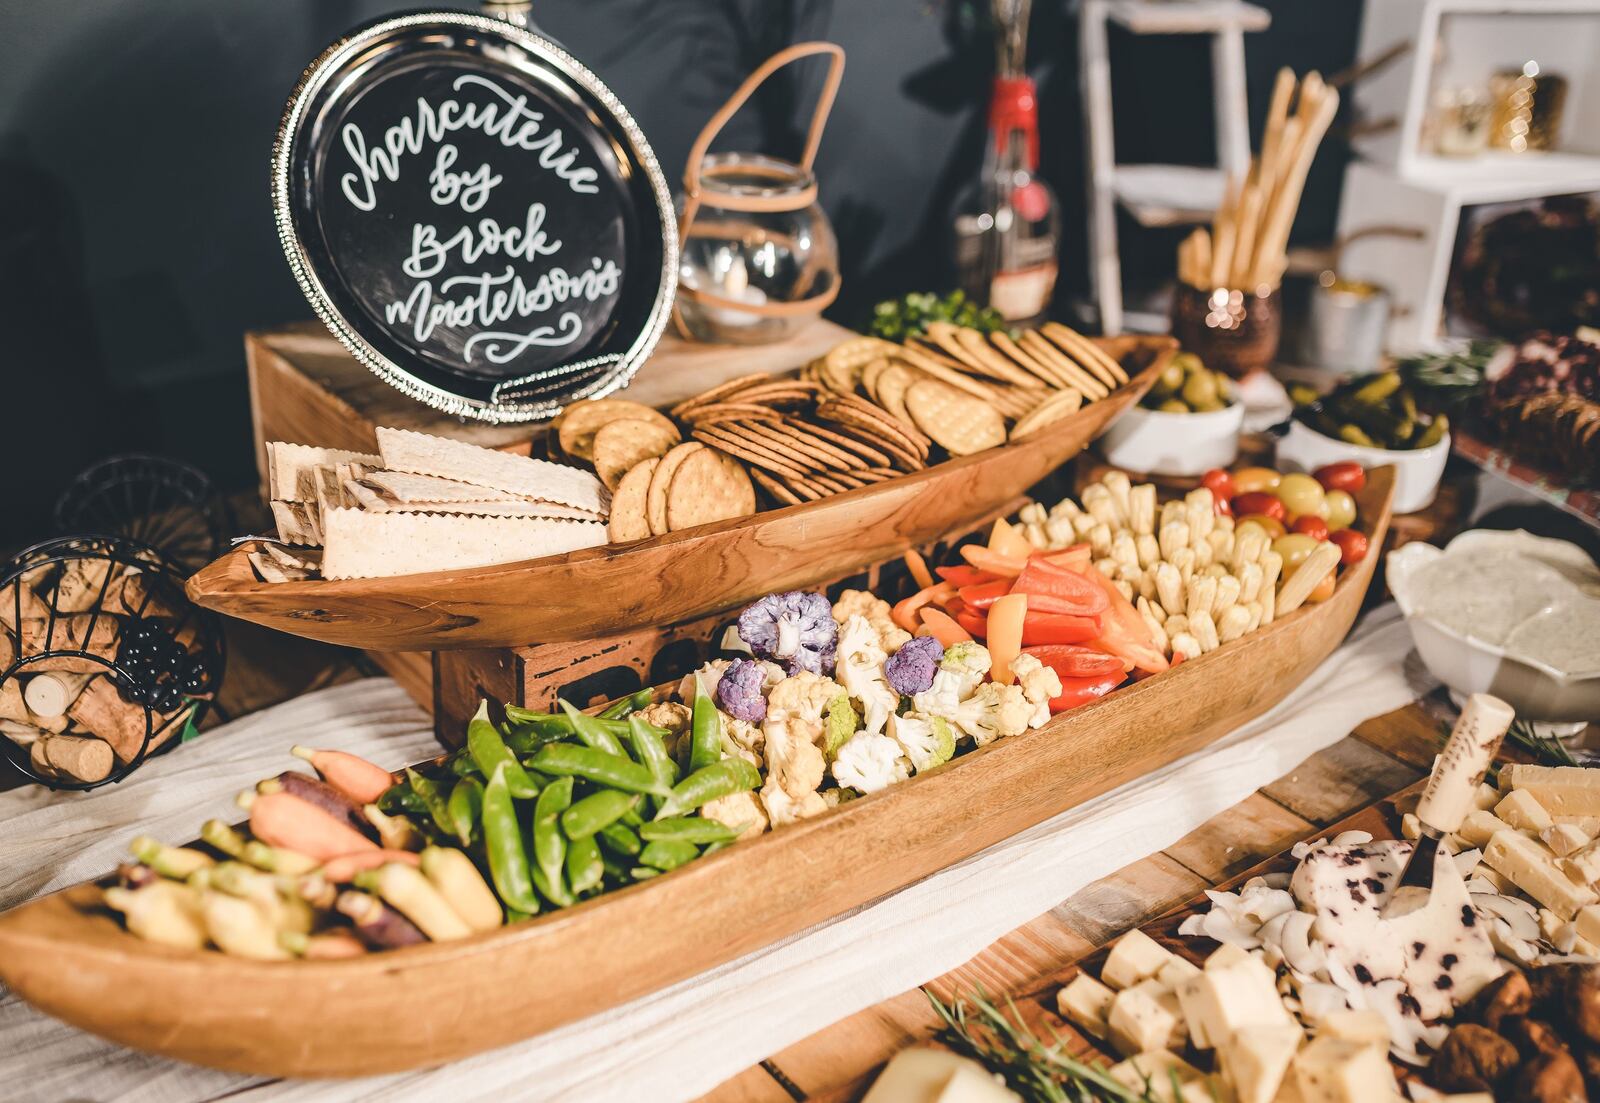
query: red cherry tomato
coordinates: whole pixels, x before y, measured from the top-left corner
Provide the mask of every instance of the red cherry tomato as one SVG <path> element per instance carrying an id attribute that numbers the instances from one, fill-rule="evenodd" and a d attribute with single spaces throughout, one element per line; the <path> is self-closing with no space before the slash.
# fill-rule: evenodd
<path id="1" fill-rule="evenodd" d="M 1237 493 L 1232 475 L 1228 471 L 1219 468 L 1206 471 L 1201 477 L 1201 485 L 1211 490 L 1215 498 L 1220 501 L 1231 500 Z"/>
<path id="2" fill-rule="evenodd" d="M 1318 540 L 1325 541 L 1329 539 L 1330 531 L 1327 522 L 1321 518 L 1314 515 L 1306 515 L 1296 519 L 1290 527 L 1290 531 L 1309 535 Z"/>
<path id="3" fill-rule="evenodd" d="M 1352 461 L 1344 461 L 1323 466 L 1314 472 L 1314 478 L 1323 486 L 1324 490 L 1343 490 L 1352 494 L 1360 493 L 1366 483 L 1366 474 L 1361 465 Z"/>
<path id="4" fill-rule="evenodd" d="M 1341 529 L 1330 534 L 1329 539 L 1339 547 L 1341 552 L 1341 564 L 1347 566 L 1360 562 L 1366 555 L 1369 549 L 1369 538 L 1362 532 L 1352 529 Z"/>
<path id="5" fill-rule="evenodd" d="M 1234 516 L 1230 500 L 1222 497 L 1216 497 L 1214 500 L 1214 511 L 1217 516 Z"/>
<path id="6" fill-rule="evenodd" d="M 1245 515 L 1258 514 L 1268 516 L 1281 523 L 1286 521 L 1287 513 L 1284 503 L 1275 495 L 1265 492 L 1252 492 L 1239 495 L 1232 500 L 1232 508 L 1237 515 Z"/>

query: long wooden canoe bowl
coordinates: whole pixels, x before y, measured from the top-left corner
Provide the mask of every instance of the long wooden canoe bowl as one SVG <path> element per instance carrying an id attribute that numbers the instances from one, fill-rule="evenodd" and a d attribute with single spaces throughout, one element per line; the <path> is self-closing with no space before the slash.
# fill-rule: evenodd
<path id="1" fill-rule="evenodd" d="M 1072 457 L 1145 392 L 1178 347 L 1171 337 L 1098 338 L 1101 347 L 1138 374 L 1116 393 L 1015 442 L 832 497 L 626 544 L 495 566 L 364 580 L 264 583 L 256 578 L 242 545 L 198 572 L 188 582 L 188 596 L 203 607 L 296 635 L 371 650 L 415 651 L 502 647 L 603 636 L 635 625 L 677 622 L 734 606 L 771 592 L 805 587 L 942 537 L 1022 493 Z"/>
<path id="2" fill-rule="evenodd" d="M 1373 471 L 1358 503 L 1373 552 L 1343 573 L 1329 601 L 1308 606 L 1208 654 L 1053 718 L 1046 727 L 992 744 L 922 776 L 702 859 L 669 874 L 496 932 L 337 962 L 258 963 L 208 951 L 179 951 L 139 940 L 103 909 L 93 884 L 66 889 L 0 915 L 0 979 L 30 1004 L 73 1025 L 135 1049 L 243 1073 L 299 1077 L 360 1076 L 430 1066 L 515 1042 L 658 990 L 890 893 L 1055 815 L 1203 747 L 1274 706 L 1342 642 L 1361 606 L 1387 530 L 1394 469 Z"/>

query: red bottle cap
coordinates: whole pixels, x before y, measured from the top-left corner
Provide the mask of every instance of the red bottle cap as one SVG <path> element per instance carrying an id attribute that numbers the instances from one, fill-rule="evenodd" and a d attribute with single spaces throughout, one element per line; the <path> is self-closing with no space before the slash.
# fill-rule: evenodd
<path id="1" fill-rule="evenodd" d="M 1038 108 L 1035 84 L 1030 77 L 1007 78 L 997 77 L 994 81 L 990 112 L 989 126 L 997 144 L 997 151 L 1002 151 L 1012 132 L 1021 131 L 1026 137 L 1030 172 L 1038 168 Z"/>

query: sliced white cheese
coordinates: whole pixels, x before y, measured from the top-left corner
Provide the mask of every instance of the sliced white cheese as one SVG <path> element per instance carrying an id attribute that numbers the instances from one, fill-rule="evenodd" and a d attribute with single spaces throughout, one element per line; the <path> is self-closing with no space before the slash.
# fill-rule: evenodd
<path id="1" fill-rule="evenodd" d="M 1115 993 L 1103 984 L 1086 974 L 1081 973 L 1058 992 L 1057 1002 L 1059 1013 L 1078 1028 L 1098 1039 L 1106 1040 L 1108 1032 L 1108 1017 Z"/>
<path id="2" fill-rule="evenodd" d="M 1594 891 L 1576 881 L 1558 864 L 1555 855 L 1540 842 L 1516 831 L 1496 832 L 1484 852 L 1484 862 L 1510 879 L 1512 883 L 1539 903 L 1566 919 L 1571 919 L 1579 909 L 1600 900 Z"/>
<path id="3" fill-rule="evenodd" d="M 1232 1088 L 1239 1103 L 1271 1103 L 1278 1093 L 1304 1036 L 1297 1025 L 1251 1027 L 1237 1032 L 1218 1047 L 1220 1067 L 1225 1080 Z"/>
<path id="4" fill-rule="evenodd" d="M 1482 810 L 1475 810 L 1467 815 L 1459 829 L 1460 836 L 1473 846 L 1480 848 L 1484 847 L 1496 832 L 1508 829 L 1511 825 L 1502 820 L 1491 812 Z"/>
<path id="5" fill-rule="evenodd" d="M 1303 1049 L 1295 1059 L 1293 1068 L 1297 1086 L 1304 1103 L 1382 1103 L 1397 1097 L 1397 1085 L 1386 1056 L 1371 1046 L 1332 1037 L 1319 1037 Z"/>
<path id="6" fill-rule="evenodd" d="M 1133 929 L 1118 939 L 1112 948 L 1101 970 L 1101 981 L 1115 990 L 1130 988 L 1156 975 L 1174 956 L 1139 929 Z"/>
<path id="7" fill-rule="evenodd" d="M 1553 825 L 1550 813 L 1529 790 L 1515 789 L 1495 806 L 1495 815 L 1510 826 L 1523 830 L 1538 832 Z"/>
<path id="8" fill-rule="evenodd" d="M 1159 982 L 1150 979 L 1115 994 L 1107 1019 L 1111 1044 L 1125 1056 L 1166 1048 L 1182 1042 L 1183 1015 L 1176 995 L 1160 986 Z"/>

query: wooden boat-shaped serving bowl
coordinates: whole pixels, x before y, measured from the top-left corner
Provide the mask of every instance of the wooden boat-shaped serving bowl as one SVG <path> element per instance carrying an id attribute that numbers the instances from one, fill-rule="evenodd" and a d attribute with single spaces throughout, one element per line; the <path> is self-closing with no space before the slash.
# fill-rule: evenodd
<path id="1" fill-rule="evenodd" d="M 66 889 L 0 915 L 0 980 L 38 1009 L 120 1044 L 190 1062 L 252 1074 L 305 1077 L 369 1075 L 438 1064 L 526 1038 L 683 980 L 908 885 L 1082 802 L 1204 747 L 1277 703 L 1341 643 L 1359 611 L 1378 557 L 1376 551 L 1344 572 L 1328 602 L 1302 607 L 1270 626 L 1052 719 L 1045 727 L 991 744 L 924 775 L 704 858 L 656 879 L 468 940 L 419 946 L 338 962 L 259 963 L 208 951 L 179 951 L 132 937 L 103 907 L 93 883 Z M 1388 526 L 1392 467 L 1374 471 L 1359 501 L 1362 527 L 1379 549 Z"/>
<path id="2" fill-rule="evenodd" d="M 189 597 L 200 606 L 296 635 L 371 650 L 443 650 L 516 646 L 604 636 L 633 626 L 680 622 L 774 592 L 804 587 L 929 542 L 981 518 L 1037 483 L 1074 455 L 1144 394 L 1178 347 L 1171 337 L 1128 337 L 1096 340 L 1134 378 L 1111 395 L 1018 441 L 824 499 L 621 545 L 493 566 L 362 580 L 265 583 L 256 578 L 243 545 L 201 570 L 188 583 Z"/>

